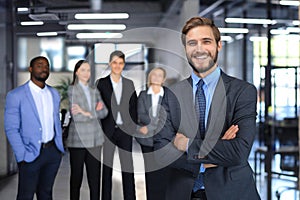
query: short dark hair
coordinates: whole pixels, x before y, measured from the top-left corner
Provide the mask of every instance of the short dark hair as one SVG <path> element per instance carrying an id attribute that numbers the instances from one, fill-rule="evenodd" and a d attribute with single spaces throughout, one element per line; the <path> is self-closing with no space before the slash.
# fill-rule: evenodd
<path id="1" fill-rule="evenodd" d="M 109 62 L 111 62 L 114 56 L 116 56 L 123 59 L 124 63 L 125 61 L 125 55 L 122 51 L 118 50 L 114 51 L 110 54 Z"/>
<path id="2" fill-rule="evenodd" d="M 213 20 L 207 18 L 201 17 L 191 17 L 186 23 L 182 29 L 181 39 L 184 46 L 186 45 L 186 34 L 192 29 L 199 26 L 208 26 L 212 28 L 213 33 L 216 43 L 218 43 L 221 39 L 220 32 L 217 26 L 215 25 Z"/>
<path id="3" fill-rule="evenodd" d="M 38 56 L 33 58 L 32 58 L 30 62 L 30 67 L 33 67 L 34 65 L 37 61 L 38 60 L 43 59 L 47 61 L 47 62 L 49 66 L 49 61 L 46 57 L 42 56 Z"/>

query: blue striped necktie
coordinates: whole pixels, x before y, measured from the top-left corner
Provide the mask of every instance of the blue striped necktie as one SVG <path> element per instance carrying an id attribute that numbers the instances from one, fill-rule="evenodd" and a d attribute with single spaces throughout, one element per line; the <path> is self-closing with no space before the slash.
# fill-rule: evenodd
<path id="1" fill-rule="evenodd" d="M 201 138 L 203 139 L 205 134 L 205 119 L 206 101 L 205 96 L 203 88 L 204 82 L 201 78 L 197 84 L 197 88 L 195 98 L 195 107 L 197 115 L 199 118 L 199 130 Z"/>
<path id="2" fill-rule="evenodd" d="M 205 119 L 206 101 L 205 96 L 203 88 L 204 82 L 201 78 L 197 84 L 197 88 L 195 96 L 195 107 L 196 113 L 199 118 L 199 128 L 198 133 L 200 133 L 200 137 L 203 139 L 204 139 L 205 133 Z M 195 192 L 200 189 L 203 189 L 204 187 L 203 177 L 203 173 L 205 170 L 205 169 L 201 163 L 200 167 L 199 174 L 194 184 L 193 191 Z"/>

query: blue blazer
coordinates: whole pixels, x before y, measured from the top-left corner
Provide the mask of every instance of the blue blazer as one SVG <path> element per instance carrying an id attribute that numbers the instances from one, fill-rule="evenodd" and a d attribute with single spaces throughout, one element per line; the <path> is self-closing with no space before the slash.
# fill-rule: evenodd
<path id="1" fill-rule="evenodd" d="M 11 145 L 16 158 L 16 161 L 19 162 L 23 161 L 30 162 L 34 161 L 39 155 L 40 153 L 42 141 L 42 128 L 40 120 L 36 106 L 32 95 L 29 86 L 29 81 L 24 84 L 16 88 L 8 93 L 6 99 L 4 118 L 4 123 L 6 135 Z M 60 118 L 60 97 L 59 93 L 55 89 L 48 85 L 48 86 L 53 98 L 53 107 L 54 113 L 53 113 L 55 136 L 54 140 L 57 147 L 64 154 L 64 149 L 62 139 L 62 132 Z"/>

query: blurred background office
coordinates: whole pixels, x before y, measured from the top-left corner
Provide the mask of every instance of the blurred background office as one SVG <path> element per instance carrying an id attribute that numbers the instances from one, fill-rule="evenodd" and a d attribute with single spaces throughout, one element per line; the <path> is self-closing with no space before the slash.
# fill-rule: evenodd
<path id="1" fill-rule="evenodd" d="M 262 199 L 277 199 L 280 193 L 282 199 L 299 199 L 298 185 L 299 163 L 299 150 L 298 146 L 300 97 L 300 81 L 299 70 L 300 56 L 299 1 L 273 0 L 86 0 L 0 0 L 0 41 L 1 45 L 0 58 L 0 173 L 0 199 L 11 199 L 8 195 L 14 195 L 14 182 L 17 166 L 4 133 L 3 118 L 5 96 L 8 91 L 28 80 L 27 66 L 31 58 L 38 55 L 46 56 L 51 62 L 51 75 L 48 80 L 48 84 L 61 88 L 61 94 L 71 78 L 73 65 L 80 59 L 88 59 L 91 65 L 93 81 L 108 74 L 108 59 L 111 52 L 118 49 L 126 53 L 126 63 L 124 75 L 134 81 L 137 93 L 146 88 L 147 73 L 155 66 L 161 66 L 167 70 L 166 86 L 186 77 L 189 73 L 180 39 L 181 28 L 187 19 L 196 15 L 212 18 L 222 33 L 223 50 L 219 56 L 220 67 L 229 74 L 252 83 L 258 88 L 258 98 L 257 139 L 250 157 L 253 169 L 257 163 L 256 179 Z M 66 154 L 56 184 L 56 199 L 67 199 L 68 189 L 65 174 L 69 173 L 68 166 L 64 164 L 68 158 Z M 136 180 L 142 185 L 137 193 L 138 199 L 145 199 L 142 162 L 138 162 L 142 157 L 136 153 Z M 277 151 L 283 144 L 288 147 L 297 147 L 287 154 L 287 160 L 283 164 L 282 155 Z M 294 141 L 282 142 L 281 137 Z M 286 163 L 292 166 L 287 171 Z M 62 102 L 62 109 L 67 107 Z M 140 150 L 136 144 L 136 152 Z M 292 187 L 287 191 L 283 191 L 288 187 Z M 277 178 L 284 178 L 283 182 Z M 66 190 L 65 196 L 62 190 Z"/>

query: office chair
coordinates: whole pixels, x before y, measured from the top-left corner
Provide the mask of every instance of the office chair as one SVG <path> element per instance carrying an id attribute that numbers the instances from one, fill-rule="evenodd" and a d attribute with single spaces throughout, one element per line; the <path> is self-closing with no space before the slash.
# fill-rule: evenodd
<path id="1" fill-rule="evenodd" d="M 284 119 L 282 127 L 278 127 L 276 133 L 279 143 L 279 147 L 276 149 L 275 154 L 279 154 L 280 156 L 280 165 L 279 167 L 281 171 L 279 172 L 272 172 L 273 174 L 288 176 L 297 178 L 297 183 L 295 187 L 291 187 L 287 186 L 279 187 L 276 191 L 276 196 L 278 200 L 280 200 L 280 197 L 282 193 L 287 191 L 290 190 L 298 190 L 299 165 L 299 153 L 298 138 L 298 134 L 297 117 L 294 121 L 290 119 Z"/>

